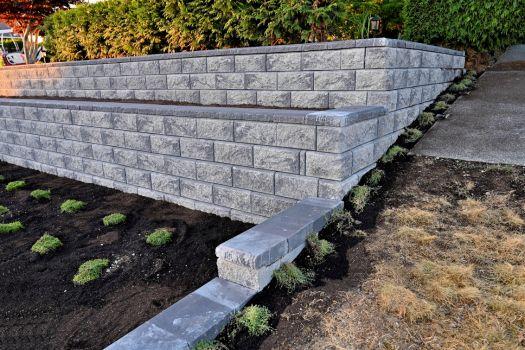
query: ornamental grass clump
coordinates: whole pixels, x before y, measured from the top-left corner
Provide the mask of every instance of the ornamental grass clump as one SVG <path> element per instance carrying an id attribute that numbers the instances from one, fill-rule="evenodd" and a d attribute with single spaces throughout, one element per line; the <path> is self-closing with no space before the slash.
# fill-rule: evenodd
<path id="1" fill-rule="evenodd" d="M 305 271 L 296 266 L 294 263 L 284 263 L 279 269 L 274 271 L 273 274 L 276 279 L 277 283 L 280 288 L 285 288 L 290 293 L 299 288 L 302 287 L 311 285 L 315 277 L 314 271 Z"/>
<path id="2" fill-rule="evenodd" d="M 420 127 L 425 128 L 434 124 L 435 120 L 435 116 L 433 113 L 429 112 L 424 112 L 419 115 L 417 120 Z"/>
<path id="3" fill-rule="evenodd" d="M 165 229 L 158 229 L 153 232 L 149 234 L 146 235 L 146 243 L 152 246 L 156 247 L 165 245 L 171 242 L 173 234 L 169 230 Z"/>
<path id="4" fill-rule="evenodd" d="M 109 266 L 109 259 L 92 259 L 94 260 L 89 260 L 80 265 L 77 274 L 73 278 L 73 283 L 79 285 L 83 285 L 89 282 L 93 281 L 97 279 L 102 275 L 102 271 Z"/>
<path id="5" fill-rule="evenodd" d="M 113 226 L 118 225 L 126 221 L 126 217 L 124 214 L 118 213 L 113 213 L 106 216 L 102 219 L 104 227 L 105 226 Z"/>
<path id="6" fill-rule="evenodd" d="M 387 164 L 393 162 L 396 158 L 404 156 L 408 153 L 407 149 L 397 145 L 396 145 L 387 150 L 388 151 L 382 156 L 381 161 L 382 163 Z"/>
<path id="7" fill-rule="evenodd" d="M 31 197 L 37 200 L 49 200 L 51 197 L 51 190 L 46 190 L 39 189 L 32 191 L 30 194 Z"/>
<path id="8" fill-rule="evenodd" d="M 11 211 L 8 208 L 2 205 L 0 205 L 0 216 L 8 215 L 7 214 Z"/>
<path id="9" fill-rule="evenodd" d="M 237 315 L 236 320 L 236 324 L 241 328 L 245 328 L 250 336 L 260 336 L 272 330 L 271 326 L 269 324 L 272 315 L 270 311 L 267 307 L 255 305 L 253 305 L 245 308 Z"/>
<path id="10" fill-rule="evenodd" d="M 443 101 L 448 104 L 454 102 L 456 98 L 457 97 L 453 94 L 447 93 L 440 96 L 439 100 Z"/>
<path id="11" fill-rule="evenodd" d="M 435 112 L 442 112 L 448 109 L 449 107 L 449 106 L 446 102 L 442 101 L 437 101 L 439 102 L 436 102 L 432 109 Z"/>
<path id="12" fill-rule="evenodd" d="M 21 180 L 17 180 L 19 181 L 13 181 L 8 183 L 5 188 L 8 192 L 17 190 L 22 188 L 26 186 L 27 185 L 25 181 Z"/>
<path id="13" fill-rule="evenodd" d="M 43 255 L 47 254 L 57 249 L 63 245 L 59 238 L 53 236 L 46 233 L 36 241 L 34 245 L 31 247 L 31 251 L 38 254 Z"/>
<path id="14" fill-rule="evenodd" d="M 413 143 L 419 140 L 423 135 L 423 134 L 420 130 L 413 128 L 406 128 L 403 134 L 403 136 L 406 142 L 409 143 Z"/>
<path id="15" fill-rule="evenodd" d="M 350 201 L 356 213 L 361 213 L 364 209 L 370 198 L 371 192 L 371 187 L 364 185 L 360 185 L 362 186 L 357 186 L 353 188 L 351 192 Z"/>
<path id="16" fill-rule="evenodd" d="M 62 213 L 66 213 L 70 214 L 75 213 L 85 208 L 86 204 L 85 202 L 77 200 L 71 199 L 67 200 L 61 204 L 60 209 Z"/>
<path id="17" fill-rule="evenodd" d="M 318 265 L 322 263 L 327 259 L 325 258 L 335 252 L 335 245 L 332 243 L 324 239 L 320 239 L 317 234 L 310 234 L 307 239 L 308 245 L 312 253 L 311 260 L 314 265 Z"/>
<path id="18" fill-rule="evenodd" d="M 461 83 L 456 83 L 451 85 L 448 90 L 452 92 L 456 93 L 465 92 L 463 91 L 467 90 L 467 86 L 460 82 Z"/>
<path id="19" fill-rule="evenodd" d="M 367 180 L 367 185 L 371 187 L 378 187 L 385 175 L 385 173 L 383 170 L 379 169 L 376 168 L 371 171 Z"/>
<path id="20" fill-rule="evenodd" d="M 0 223 L 0 234 L 5 234 L 18 232 L 24 228 L 23 224 L 19 221 L 13 221 L 15 222 L 5 223 Z"/>
<path id="21" fill-rule="evenodd" d="M 228 349 L 225 345 L 220 342 L 216 340 L 201 340 L 199 341 L 198 341 L 193 349 L 194 350 L 228 350 Z"/>

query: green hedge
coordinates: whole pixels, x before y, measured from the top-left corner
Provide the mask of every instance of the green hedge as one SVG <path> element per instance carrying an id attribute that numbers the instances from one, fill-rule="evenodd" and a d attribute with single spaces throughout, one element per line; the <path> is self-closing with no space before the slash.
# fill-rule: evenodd
<path id="1" fill-rule="evenodd" d="M 405 29 L 404 36 L 410 40 L 433 44 L 440 43 L 457 47 L 470 47 L 480 51 L 493 51 L 503 49 L 510 45 L 525 42 L 525 0 L 406 0 L 404 8 Z"/>
<path id="2" fill-rule="evenodd" d="M 57 12 L 46 19 L 44 26 L 46 48 L 53 60 L 57 61 L 140 55 L 173 51 L 264 45 L 270 45 L 358 38 L 362 36 L 363 24 L 370 15 L 384 13 L 378 0 L 203 0 L 108 0 L 94 4 L 84 4 L 70 10 Z M 389 6 L 400 3 L 404 0 L 383 0 Z"/>

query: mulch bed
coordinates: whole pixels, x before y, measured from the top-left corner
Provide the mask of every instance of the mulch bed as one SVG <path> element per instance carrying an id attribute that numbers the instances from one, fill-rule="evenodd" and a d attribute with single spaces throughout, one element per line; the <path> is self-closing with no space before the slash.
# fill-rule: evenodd
<path id="1" fill-rule="evenodd" d="M 20 232 L 0 235 L 0 349 L 100 349 L 108 345 L 217 275 L 214 250 L 217 245 L 253 226 L 171 204 L 50 175 L 0 162 L 0 174 L 7 178 L 0 188 L 0 204 L 7 206 L 12 212 L 4 221 L 20 220 L 26 228 Z M 81 263 L 92 258 L 109 258 L 112 263 L 119 262 L 111 273 L 105 273 L 102 278 L 83 286 L 75 286 L 71 280 Z M 48 257 L 37 257 L 29 251 L 34 242 L 46 232 L 60 238 L 64 246 Z M 165 247 L 151 248 L 144 241 L 145 233 L 161 227 L 174 228 L 174 242 Z M 63 201 L 71 198 L 88 202 L 85 210 L 75 214 L 61 214 L 59 208 Z M 116 227 L 103 227 L 102 217 L 113 212 L 121 212 L 127 215 L 126 223 Z M 38 189 L 52 189 L 51 201 L 39 202 L 29 197 L 29 192 Z M 13 192 L 5 192 L 5 182 L 24 179 L 28 184 L 26 188 Z"/>

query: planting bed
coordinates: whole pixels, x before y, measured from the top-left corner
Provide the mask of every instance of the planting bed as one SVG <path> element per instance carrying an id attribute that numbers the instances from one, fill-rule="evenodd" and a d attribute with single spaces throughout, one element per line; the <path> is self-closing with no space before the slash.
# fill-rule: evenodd
<path id="1" fill-rule="evenodd" d="M 0 204 L 9 208 L 12 212 L 4 217 L 4 222 L 20 220 L 25 227 L 22 231 L 0 235 L 0 349 L 100 349 L 108 345 L 217 275 L 214 249 L 219 244 L 252 226 L 171 204 L 50 175 L 0 162 L 0 174 L 6 177 L 0 188 Z M 82 286 L 73 285 L 72 279 L 80 265 L 88 259 L 108 258 L 111 265 L 109 271 L 104 271 L 101 278 Z M 38 257 L 30 251 L 31 247 L 45 232 L 59 238 L 64 245 L 46 256 Z M 174 230 L 173 242 L 163 247 L 149 247 L 145 241 L 145 234 L 166 226 Z M 60 203 L 71 198 L 87 202 L 86 208 L 75 214 L 60 214 Z M 102 217 L 119 211 L 127 216 L 126 222 L 116 226 L 103 226 Z M 30 192 L 36 189 L 51 189 L 51 200 L 38 201 L 30 197 Z M 25 180 L 28 186 L 12 192 L 5 192 L 5 183 L 14 180 Z"/>

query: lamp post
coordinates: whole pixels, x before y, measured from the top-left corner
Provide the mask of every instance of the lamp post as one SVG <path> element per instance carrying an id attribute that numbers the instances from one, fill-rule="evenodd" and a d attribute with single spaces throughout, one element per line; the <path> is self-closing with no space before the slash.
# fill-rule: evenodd
<path id="1" fill-rule="evenodd" d="M 378 16 L 375 15 L 370 17 L 370 28 L 373 33 L 377 33 L 380 32 L 381 22 L 381 18 Z"/>

